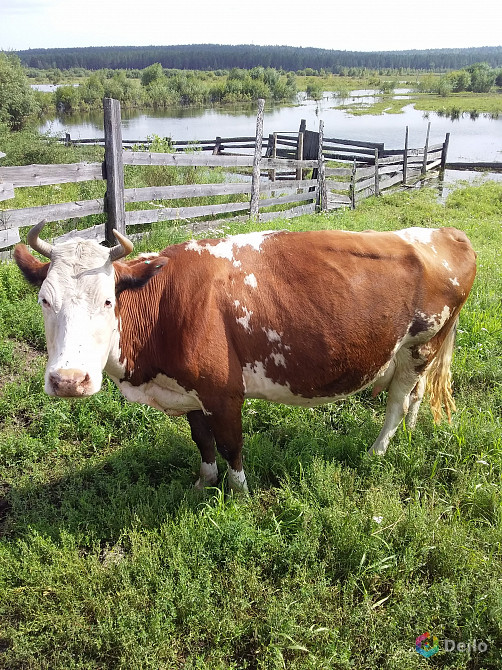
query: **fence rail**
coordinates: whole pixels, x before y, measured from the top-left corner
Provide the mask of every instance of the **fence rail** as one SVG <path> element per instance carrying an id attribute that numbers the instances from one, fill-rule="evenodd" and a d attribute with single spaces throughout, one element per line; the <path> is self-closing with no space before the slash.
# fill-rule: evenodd
<path id="1" fill-rule="evenodd" d="M 243 220 L 251 215 L 265 222 L 279 217 L 288 218 L 316 211 L 355 206 L 363 199 L 399 185 L 406 185 L 423 178 L 432 171 L 445 168 L 449 134 L 443 144 L 428 145 L 430 123 L 424 147 L 410 150 L 407 145 L 407 131 L 404 150 L 386 150 L 383 143 L 324 137 L 322 120 L 318 132 L 307 130 L 303 120 L 298 132 L 276 132 L 263 139 L 263 102 L 259 103 L 256 136 L 190 141 L 169 141 L 170 153 L 151 152 L 151 141 L 125 140 L 121 138 L 120 105 L 116 100 L 104 99 L 105 138 L 73 140 L 68 134 L 64 140 L 67 144 L 102 144 L 105 149 L 105 160 L 101 162 L 0 167 L 0 200 L 6 201 L 14 197 L 16 188 L 42 186 L 96 180 L 106 180 L 106 194 L 100 198 L 16 209 L 12 208 L 0 209 L 0 249 L 6 249 L 20 241 L 20 229 L 45 219 L 49 222 L 78 219 L 97 214 L 107 214 L 107 221 L 80 231 L 71 230 L 58 239 L 68 239 L 77 235 L 112 241 L 112 227 L 128 235 L 127 228 L 165 221 L 187 221 L 197 231 L 214 226 L 214 218 L 224 216 L 231 220 Z M 242 181 L 138 188 L 124 188 L 124 166 L 216 167 L 235 174 Z M 215 197 L 226 202 L 192 204 L 186 200 Z M 152 203 L 151 209 L 134 209 L 134 203 Z M 239 176 L 243 171 L 246 175 L 244 182 Z"/>

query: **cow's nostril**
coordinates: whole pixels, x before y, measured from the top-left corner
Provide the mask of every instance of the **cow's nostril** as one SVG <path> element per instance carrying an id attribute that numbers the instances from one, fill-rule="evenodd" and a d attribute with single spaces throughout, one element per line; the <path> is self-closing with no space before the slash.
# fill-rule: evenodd
<path id="1" fill-rule="evenodd" d="M 90 384 L 90 375 L 78 369 L 59 369 L 49 373 L 49 380 L 56 395 L 69 397 L 74 396 L 80 396 L 84 395 L 88 392 Z"/>

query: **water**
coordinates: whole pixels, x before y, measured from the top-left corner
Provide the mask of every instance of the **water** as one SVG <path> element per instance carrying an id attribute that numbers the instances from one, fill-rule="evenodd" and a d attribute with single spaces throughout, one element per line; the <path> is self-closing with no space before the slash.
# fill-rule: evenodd
<path id="1" fill-rule="evenodd" d="M 266 104 L 264 121 L 264 137 L 273 132 L 297 132 L 302 118 L 307 120 L 307 129 L 318 130 L 320 118 L 324 121 L 324 136 L 385 143 L 385 149 L 401 149 L 404 144 L 405 127 L 409 126 L 409 147 L 420 147 L 424 146 L 428 122 L 431 121 L 430 144 L 437 144 L 444 141 L 446 133 L 450 133 L 448 161 L 489 162 L 502 161 L 502 117 L 495 119 L 481 113 L 475 120 L 466 114 L 455 120 L 416 110 L 412 104 L 405 106 L 401 114 L 364 115 L 354 116 L 343 110 L 334 108 L 345 100 L 334 98 L 331 93 L 326 93 L 321 101 L 307 100 L 301 95 L 296 105 L 285 106 Z M 143 140 L 154 134 L 176 140 L 192 140 L 211 139 L 217 137 L 255 136 L 256 123 L 256 104 L 236 105 L 205 108 L 180 107 L 159 111 L 122 110 L 122 131 L 124 139 Z M 91 138 L 103 136 L 103 119 L 101 111 L 84 114 L 65 115 L 46 120 L 40 127 L 40 131 L 58 134 L 70 133 L 72 138 Z M 375 96 L 375 91 L 352 91 L 345 101 L 355 98 L 360 102 L 372 102 Z"/>

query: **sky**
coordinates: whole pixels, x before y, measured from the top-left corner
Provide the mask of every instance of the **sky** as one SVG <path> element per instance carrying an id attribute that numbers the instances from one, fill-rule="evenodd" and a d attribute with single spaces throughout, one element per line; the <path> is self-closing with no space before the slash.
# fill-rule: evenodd
<path id="1" fill-rule="evenodd" d="M 318 0 L 314 3 L 278 0 L 54 0 L 0 0 L 0 50 L 17 50 L 35 48 L 129 45 L 165 45 L 209 43 L 301 46 L 353 51 L 387 51 L 407 49 L 457 48 L 481 46 L 500 46 L 502 42 L 502 0 L 479 0 L 472 2 L 460 0 Z"/>

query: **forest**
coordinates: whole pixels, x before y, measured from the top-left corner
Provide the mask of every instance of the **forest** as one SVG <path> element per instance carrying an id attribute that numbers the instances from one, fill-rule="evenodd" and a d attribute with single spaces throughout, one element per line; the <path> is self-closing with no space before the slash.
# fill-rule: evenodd
<path id="1" fill-rule="evenodd" d="M 238 68 L 271 67 L 288 71 L 296 71 L 308 68 L 318 71 L 322 69 L 336 74 L 351 75 L 350 70 L 356 68 L 438 71 L 463 68 L 478 62 L 484 62 L 494 67 L 502 66 L 502 46 L 473 48 L 422 50 L 366 52 L 280 46 L 202 44 L 197 45 L 145 46 L 136 47 L 131 46 L 36 49 L 15 52 L 26 67 L 44 69 L 53 68 L 66 69 L 78 67 L 93 70 L 105 68 L 116 69 L 143 69 L 154 63 L 160 63 L 164 68 L 198 70 L 213 70 Z"/>

